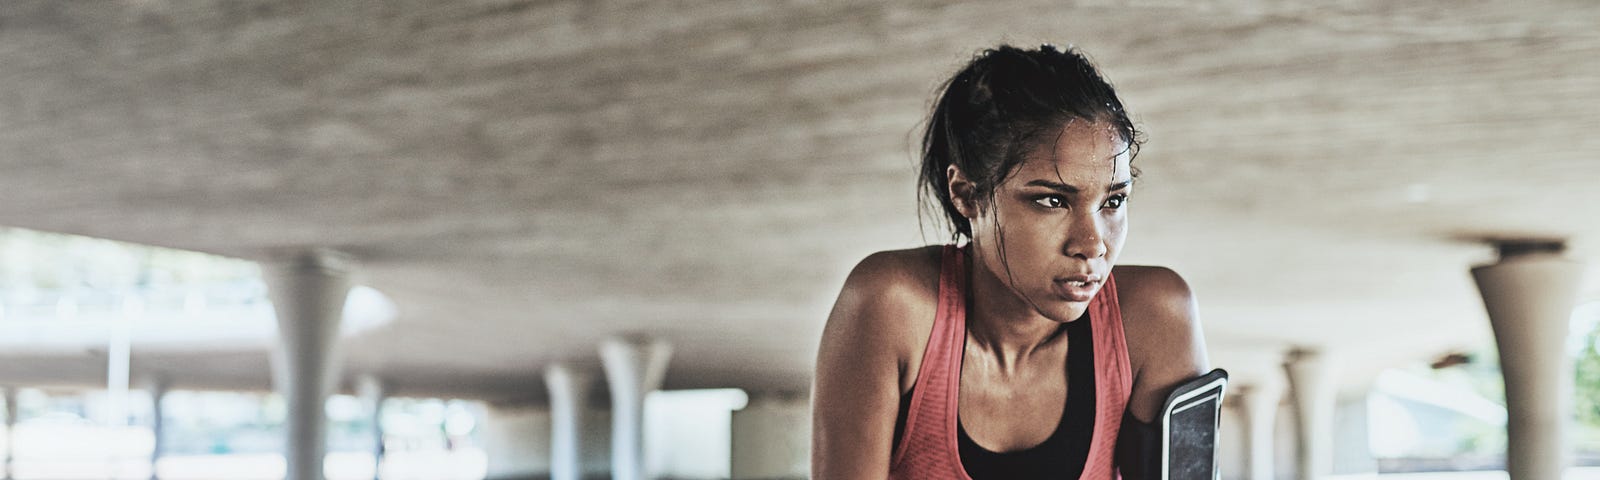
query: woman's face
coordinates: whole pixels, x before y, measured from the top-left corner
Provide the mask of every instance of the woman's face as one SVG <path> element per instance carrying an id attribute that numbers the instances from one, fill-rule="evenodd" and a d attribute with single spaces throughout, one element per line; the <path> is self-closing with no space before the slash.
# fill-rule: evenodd
<path id="1" fill-rule="evenodd" d="M 972 228 L 976 273 L 988 276 L 975 281 L 993 281 L 1013 293 L 1018 307 L 1028 308 L 1053 321 L 1069 322 L 1081 317 L 1107 278 L 1125 240 L 1128 214 L 1126 202 L 1131 191 L 1130 153 L 1127 144 L 1110 124 L 1078 120 L 1069 122 L 1055 135 L 1048 135 L 1028 154 L 1014 173 L 996 187 L 992 199 L 978 199 L 975 215 L 968 215 Z"/>

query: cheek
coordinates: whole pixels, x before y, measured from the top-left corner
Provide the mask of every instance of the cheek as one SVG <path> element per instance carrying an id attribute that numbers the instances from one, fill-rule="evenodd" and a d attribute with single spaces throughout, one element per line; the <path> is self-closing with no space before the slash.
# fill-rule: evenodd
<path id="1" fill-rule="evenodd" d="M 1011 268 L 1015 271 L 1021 271 L 1039 263 L 1035 256 L 1055 250 L 1063 226 L 1046 218 L 1042 218 L 1023 205 L 1013 202 L 999 202 L 1003 203 L 973 221 L 974 235 L 982 243 L 987 243 L 987 248 L 997 255 L 1002 254 L 1011 261 Z"/>
<path id="2" fill-rule="evenodd" d="M 1122 217 L 1110 221 L 1107 226 L 1108 248 L 1113 254 L 1120 250 L 1126 238 L 1128 227 L 1127 218 L 1124 214 Z"/>
<path id="3" fill-rule="evenodd" d="M 1004 232 L 1006 244 L 1030 245 L 1050 242 L 1061 226 L 1047 217 L 1038 214 L 1019 202 L 1014 202 L 996 210 L 997 218 L 995 229 Z"/>

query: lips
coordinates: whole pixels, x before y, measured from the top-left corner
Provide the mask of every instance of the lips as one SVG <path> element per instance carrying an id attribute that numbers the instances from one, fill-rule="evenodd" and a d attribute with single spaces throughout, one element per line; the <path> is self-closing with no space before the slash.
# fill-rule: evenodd
<path id="1" fill-rule="evenodd" d="M 1102 282 L 1098 275 L 1085 275 L 1079 274 L 1055 279 L 1054 288 L 1057 294 L 1067 301 L 1078 302 L 1086 302 L 1091 300 L 1098 291 Z"/>

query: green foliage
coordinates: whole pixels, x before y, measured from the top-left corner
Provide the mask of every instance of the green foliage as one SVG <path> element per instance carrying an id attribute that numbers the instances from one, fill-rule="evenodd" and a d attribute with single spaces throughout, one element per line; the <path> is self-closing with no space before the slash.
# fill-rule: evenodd
<path id="1" fill-rule="evenodd" d="M 1583 344 L 1577 355 L 1574 371 L 1575 403 L 1575 412 L 1581 424 L 1591 428 L 1600 428 L 1600 351 L 1597 351 L 1596 343 L 1600 341 L 1600 328 L 1592 328 L 1583 337 Z"/>

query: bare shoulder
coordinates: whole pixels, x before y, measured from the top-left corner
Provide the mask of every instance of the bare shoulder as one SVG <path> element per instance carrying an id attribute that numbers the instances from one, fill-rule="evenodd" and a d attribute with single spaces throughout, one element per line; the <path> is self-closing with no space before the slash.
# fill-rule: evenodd
<path id="1" fill-rule="evenodd" d="M 855 348 L 892 352 L 901 373 L 916 369 L 922 347 L 930 333 L 936 310 L 942 246 L 928 246 L 919 248 L 878 252 L 870 255 L 856 265 L 847 278 L 829 319 L 825 337 L 836 333 L 854 337 Z M 915 373 L 909 377 L 902 375 L 901 386 L 908 386 Z"/>
<path id="2" fill-rule="evenodd" d="M 1149 421 L 1154 417 L 1165 397 L 1175 386 L 1199 375 L 1209 368 L 1199 316 L 1198 303 L 1189 285 L 1179 274 L 1168 268 L 1156 266 L 1117 266 L 1113 270 L 1134 379 L 1134 391 L 1128 408 L 1140 420 Z"/>
<path id="3" fill-rule="evenodd" d="M 917 248 L 876 252 L 866 257 L 853 268 L 845 283 L 843 294 L 866 294 L 876 296 L 887 296 L 896 301 L 920 300 L 926 297 L 936 296 L 942 246 L 928 246 Z"/>
<path id="4" fill-rule="evenodd" d="M 815 478 L 883 478 L 888 474 L 893 432 L 900 399 L 914 380 L 922 346 L 929 335 L 936 305 L 941 246 L 874 253 L 857 264 L 847 278 L 825 326 L 819 347 L 812 406 L 812 468 Z"/>
<path id="5" fill-rule="evenodd" d="M 1187 282 L 1176 272 L 1166 267 L 1157 266 L 1127 265 L 1114 267 L 1113 272 L 1117 287 L 1120 306 L 1124 312 L 1124 320 L 1145 323 L 1175 323 L 1179 326 L 1197 320 L 1188 314 L 1195 302 L 1194 295 Z"/>

